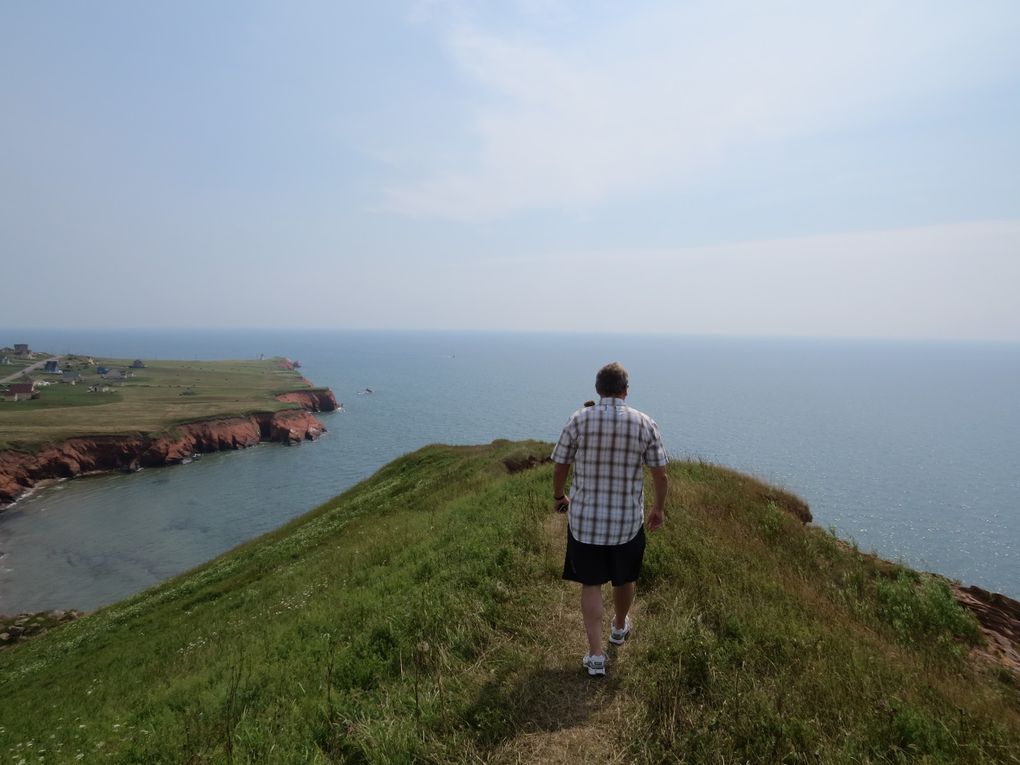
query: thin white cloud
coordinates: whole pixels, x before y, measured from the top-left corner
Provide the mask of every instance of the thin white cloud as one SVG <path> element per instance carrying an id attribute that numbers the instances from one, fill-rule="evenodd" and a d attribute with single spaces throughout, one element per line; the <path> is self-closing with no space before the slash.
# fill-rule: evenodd
<path id="1" fill-rule="evenodd" d="M 937 93 L 995 76 L 1010 53 L 999 6 L 946 3 L 807 3 L 695 2 L 667 5 L 632 17 L 622 16 L 615 25 L 552 43 L 547 34 L 532 39 L 502 36 L 459 21 L 448 35 L 448 50 L 459 73 L 482 91 L 467 132 L 473 139 L 451 168 L 448 159 L 424 178 L 389 189 L 389 207 L 409 215 L 470 219 L 499 217 L 531 209 L 578 209 L 637 192 L 694 184 L 737 151 L 772 141 L 784 141 L 888 118 Z"/>
<path id="2" fill-rule="evenodd" d="M 563 253 L 548 257 L 541 267 L 548 280 L 567 286 L 570 293 L 587 295 L 593 305 L 614 305 L 618 311 L 612 323 L 599 329 L 725 334 L 960 339 L 992 339 L 1020 341 L 1020 313 L 1013 286 L 1020 281 L 1020 221 L 985 221 L 970 223 L 661 250 L 632 250 Z M 578 317 L 578 330 L 601 321 L 595 314 Z M 631 283 L 635 289 L 620 291 L 620 283 Z"/>
<path id="3" fill-rule="evenodd" d="M 437 271 L 426 258 L 406 263 L 399 283 L 388 279 L 385 264 L 376 265 L 377 273 L 365 279 L 365 290 L 352 290 L 351 302 L 366 301 L 363 308 L 345 307 L 368 317 L 370 304 L 383 298 L 392 309 L 385 317 L 373 316 L 376 327 L 471 328 L 486 330 L 691 333 L 696 334 L 1020 341 L 1020 311 L 1014 294 L 1020 278 L 1020 221 L 990 221 L 961 224 L 679 248 L 550 251 L 515 257 L 465 258 L 455 270 Z M 372 293 L 372 284 L 385 285 L 385 296 Z"/>

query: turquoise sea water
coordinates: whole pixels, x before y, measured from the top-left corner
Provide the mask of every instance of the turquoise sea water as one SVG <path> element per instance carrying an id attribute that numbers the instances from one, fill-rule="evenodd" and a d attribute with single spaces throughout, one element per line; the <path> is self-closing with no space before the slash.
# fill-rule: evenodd
<path id="1" fill-rule="evenodd" d="M 18 331 L 0 343 L 27 342 L 43 350 L 148 358 L 252 358 L 262 353 L 299 359 L 312 382 L 330 386 L 346 407 L 343 413 L 321 415 L 329 431 L 320 441 L 293 447 L 267 444 L 245 451 L 208 455 L 186 466 L 80 479 L 49 486 L 0 514 L 0 613 L 56 607 L 91 609 L 144 589 L 299 515 L 369 475 L 394 457 L 428 443 L 480 443 L 497 438 L 554 440 L 570 412 L 593 394 L 594 372 L 606 361 L 619 360 L 631 371 L 631 403 L 658 420 L 671 455 L 706 459 L 747 471 L 795 491 L 810 503 L 816 522 L 890 558 L 1020 598 L 1020 345 L 625 336 L 592 336 L 456 333 Z"/>

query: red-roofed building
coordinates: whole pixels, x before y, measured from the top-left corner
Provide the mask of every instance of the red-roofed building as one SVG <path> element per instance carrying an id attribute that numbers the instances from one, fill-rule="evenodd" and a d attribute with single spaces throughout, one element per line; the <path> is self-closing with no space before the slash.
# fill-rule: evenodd
<path id="1" fill-rule="evenodd" d="M 34 383 L 11 383 L 3 397 L 8 400 L 22 401 L 37 397 L 38 393 L 36 392 Z"/>

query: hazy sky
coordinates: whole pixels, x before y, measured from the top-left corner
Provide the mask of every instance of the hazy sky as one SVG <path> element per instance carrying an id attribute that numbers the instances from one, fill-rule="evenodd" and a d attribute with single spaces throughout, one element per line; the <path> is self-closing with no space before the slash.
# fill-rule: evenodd
<path id="1" fill-rule="evenodd" d="M 510 2 L 61 2 L 0 0 L 0 328 L 76 326 L 426 328 L 617 331 L 1020 340 L 1020 6 L 1015 0 L 762 1 Z"/>

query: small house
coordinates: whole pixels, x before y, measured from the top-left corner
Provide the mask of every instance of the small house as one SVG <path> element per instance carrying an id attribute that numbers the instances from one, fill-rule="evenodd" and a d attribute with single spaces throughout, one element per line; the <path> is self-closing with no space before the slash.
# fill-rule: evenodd
<path id="1" fill-rule="evenodd" d="M 136 369 L 141 369 L 146 367 L 144 363 L 141 359 L 137 359 L 131 364 L 131 368 Z"/>
<path id="2" fill-rule="evenodd" d="M 96 371 L 96 373 L 100 375 L 104 375 L 108 373 L 110 371 L 108 367 L 104 366 L 97 366 Z"/>
<path id="3" fill-rule="evenodd" d="M 46 360 L 44 367 L 43 372 L 47 374 L 62 374 L 62 371 L 59 365 L 59 360 Z"/>
<path id="4" fill-rule="evenodd" d="M 126 370 L 120 369 L 113 370 L 109 370 L 102 375 L 104 379 L 113 380 L 123 380 L 127 378 L 128 374 Z"/>
<path id="5" fill-rule="evenodd" d="M 11 360 L 9 355 L 3 354 L 5 355 L 0 355 L 0 364 L 5 366 L 11 364 Z"/>
<path id="6" fill-rule="evenodd" d="M 31 352 L 28 344 L 20 343 L 16 343 L 14 346 L 14 350 L 15 356 L 23 358 L 31 356 Z"/>
<path id="7" fill-rule="evenodd" d="M 34 383 L 11 383 L 8 387 L 5 397 L 7 400 L 20 401 L 26 401 L 37 397 L 38 393 L 36 392 Z"/>
<path id="8" fill-rule="evenodd" d="M 74 385 L 82 381 L 82 377 L 79 372 L 71 370 L 64 370 L 61 382 Z"/>

